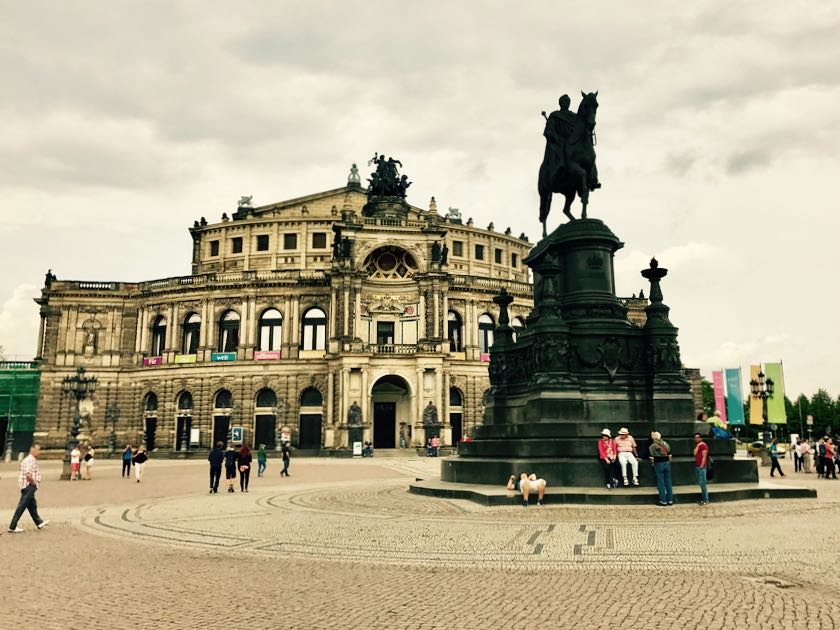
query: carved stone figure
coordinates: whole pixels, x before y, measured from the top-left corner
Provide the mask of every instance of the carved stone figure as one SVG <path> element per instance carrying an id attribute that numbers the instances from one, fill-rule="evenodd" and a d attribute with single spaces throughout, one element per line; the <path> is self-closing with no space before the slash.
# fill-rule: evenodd
<path id="1" fill-rule="evenodd" d="M 238 204 L 238 208 L 249 208 L 253 207 L 252 204 L 253 195 L 249 196 L 244 196 L 240 197 Z"/>
<path id="2" fill-rule="evenodd" d="M 569 110 L 570 98 L 564 94 L 559 101 L 560 109 L 547 116 L 542 112 L 546 122 L 544 133 L 546 140 L 546 148 L 538 179 L 538 190 L 540 197 L 540 220 L 543 224 L 543 236 L 547 234 L 546 221 L 550 210 L 553 193 L 562 193 L 566 199 L 563 212 L 570 220 L 574 219 L 570 212 L 570 206 L 576 195 L 580 197 L 582 208 L 581 217 L 585 219 L 590 191 L 601 187 L 597 173 L 594 136 L 595 120 L 598 105 L 597 92 L 586 94 L 581 92 L 583 98 L 576 114 Z"/>
<path id="3" fill-rule="evenodd" d="M 49 269 L 45 276 L 44 284 L 45 288 L 49 289 L 52 283 L 58 278 L 53 274 L 51 269 Z"/>
<path id="4" fill-rule="evenodd" d="M 402 167 L 402 163 L 398 160 L 390 157 L 386 160 L 383 155 L 376 153 L 367 164 L 371 165 L 375 164 L 376 169 L 368 180 L 369 184 L 368 197 L 405 197 L 407 189 L 411 184 L 407 176 L 399 174 L 397 166 Z"/>
<path id="5" fill-rule="evenodd" d="M 462 223 L 462 216 L 460 210 L 457 208 L 449 207 L 445 217 L 446 220 L 453 223 Z"/>
<path id="6" fill-rule="evenodd" d="M 433 402 L 430 400 L 427 406 L 423 412 L 423 425 L 435 425 L 439 424 L 438 413 L 437 409 Z"/>
<path id="7" fill-rule="evenodd" d="M 356 163 L 353 163 L 347 180 L 348 185 L 360 185 L 361 180 L 360 177 L 357 165 Z"/>
<path id="8" fill-rule="evenodd" d="M 448 247 L 445 242 L 444 244 L 441 251 L 440 261 L 441 265 L 445 265 L 448 264 L 448 251 L 449 251 Z"/>
<path id="9" fill-rule="evenodd" d="M 441 247 L 439 242 L 435 241 L 432 245 L 431 250 L 431 262 L 441 262 Z"/>
<path id="10" fill-rule="evenodd" d="M 355 400 L 348 411 L 348 425 L 357 426 L 361 425 L 363 420 L 362 415 L 362 410 Z"/>

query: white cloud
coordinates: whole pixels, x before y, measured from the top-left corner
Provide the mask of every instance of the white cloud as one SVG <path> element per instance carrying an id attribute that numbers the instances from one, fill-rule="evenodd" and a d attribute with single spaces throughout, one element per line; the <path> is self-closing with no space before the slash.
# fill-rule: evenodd
<path id="1" fill-rule="evenodd" d="M 32 300 L 41 294 L 38 288 L 33 285 L 24 284 L 16 287 L 10 297 L 0 305 L 0 344 L 7 359 L 15 359 L 30 360 L 35 356 L 39 318 L 37 305 Z"/>
<path id="2" fill-rule="evenodd" d="M 69 4 L 12 3 L 0 23 L 0 63 L 4 94 L 0 110 L 0 225 L 5 243 L 0 255 L 0 300 L 13 304 L 22 285 L 38 284 L 49 266 L 62 278 L 140 280 L 189 273 L 190 243 L 186 230 L 199 215 L 215 220 L 244 193 L 264 204 L 342 185 L 351 162 L 362 164 L 377 150 L 400 158 L 414 183 L 409 201 L 424 208 L 434 194 L 440 208 L 456 206 L 479 225 L 494 224 L 538 237 L 536 177 L 543 150 L 541 110 L 552 108 L 560 94 L 599 89 L 598 160 L 604 187 L 592 195 L 590 215 L 604 220 L 628 246 L 616 256 L 617 286 L 626 295 L 646 286 L 639 272 L 654 254 L 670 272 L 662 287 L 687 360 L 698 365 L 771 352 L 785 359 L 787 386 L 812 391 L 820 385 L 840 394 L 840 376 L 830 349 L 840 347 L 840 332 L 834 320 L 840 305 L 824 276 L 837 267 L 835 236 L 840 230 L 835 181 L 840 168 L 840 39 L 840 6 L 833 2 L 739 3 L 630 3 L 612 0 L 566 9 L 554 2 L 464 4 L 369 2 L 362 4 L 253 2 L 243 5 L 182 1 L 137 4 L 80 2 Z M 33 327 L 21 342 L 21 354 L 31 354 L 36 339 Z M 549 227 L 561 220 L 555 207 Z"/>

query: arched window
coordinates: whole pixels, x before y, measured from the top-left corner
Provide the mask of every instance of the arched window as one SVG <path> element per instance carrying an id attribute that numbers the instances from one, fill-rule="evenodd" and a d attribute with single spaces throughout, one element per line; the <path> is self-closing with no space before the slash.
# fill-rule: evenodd
<path id="1" fill-rule="evenodd" d="M 450 388 L 450 402 L 449 400 L 450 407 L 459 407 L 463 406 L 463 398 L 462 394 L 460 390 L 454 387 Z"/>
<path id="2" fill-rule="evenodd" d="M 218 352 L 236 352 L 238 346 L 239 338 L 240 316 L 235 311 L 229 310 L 224 313 L 220 319 L 219 328 L 219 337 Z"/>
<path id="3" fill-rule="evenodd" d="M 461 317 L 457 312 L 449 310 L 448 315 L 448 338 L 451 352 L 461 352 L 463 349 L 463 330 Z"/>
<path id="4" fill-rule="evenodd" d="M 382 279 L 402 279 L 412 277 L 417 271 L 417 265 L 411 254 L 401 248 L 389 245 L 378 248 L 366 257 L 363 267 L 371 278 Z"/>
<path id="5" fill-rule="evenodd" d="M 218 392 L 215 397 L 214 406 L 215 409 L 228 409 L 232 408 L 232 397 L 231 393 L 227 390 L 223 389 Z"/>
<path id="6" fill-rule="evenodd" d="M 488 353 L 494 341 L 494 333 L 495 323 L 493 317 L 485 313 L 480 316 L 478 322 L 479 326 L 479 347 L 481 353 Z"/>
<path id="7" fill-rule="evenodd" d="M 183 324 L 182 347 L 182 354 L 188 355 L 197 353 L 198 348 L 201 324 L 200 316 L 193 312 L 186 317 Z"/>
<path id="8" fill-rule="evenodd" d="M 178 404 L 177 404 L 179 411 L 193 410 L 193 398 L 190 392 L 185 391 L 180 394 L 178 398 Z"/>
<path id="9" fill-rule="evenodd" d="M 276 309 L 272 308 L 263 312 L 259 320 L 258 350 L 265 351 L 278 351 L 281 347 L 281 336 L 283 319 L 281 313 Z"/>
<path id="10" fill-rule="evenodd" d="M 269 388 L 263 388 L 257 393 L 256 400 L 256 407 L 263 408 L 277 407 L 277 397 L 275 392 Z"/>
<path id="11" fill-rule="evenodd" d="M 323 397 L 319 390 L 313 387 L 309 387 L 302 392 L 300 399 L 300 404 L 302 407 L 317 406 L 321 406 L 323 402 Z"/>
<path id="12" fill-rule="evenodd" d="M 150 392 L 146 396 L 144 402 L 144 410 L 147 412 L 153 412 L 157 411 L 158 407 L 158 399 L 155 393 Z"/>
<path id="13" fill-rule="evenodd" d="M 518 336 L 525 328 L 525 323 L 522 318 L 517 316 L 511 320 L 510 324 L 513 330 L 513 338 L 514 342 L 517 340 Z"/>
<path id="14" fill-rule="evenodd" d="M 154 321 L 152 328 L 152 335 L 151 356 L 162 356 L 166 342 L 166 334 L 167 324 L 165 316 L 159 315 Z"/>
<path id="15" fill-rule="evenodd" d="M 326 314 L 319 308 L 315 307 L 308 310 L 303 314 L 302 339 L 301 349 L 305 350 L 324 350 L 326 346 Z"/>

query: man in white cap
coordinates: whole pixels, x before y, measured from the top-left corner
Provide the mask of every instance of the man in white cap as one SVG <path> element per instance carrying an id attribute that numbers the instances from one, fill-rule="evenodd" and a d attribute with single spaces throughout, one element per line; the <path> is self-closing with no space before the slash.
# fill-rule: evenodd
<path id="1" fill-rule="evenodd" d="M 632 470 L 632 482 L 634 486 L 638 486 L 638 471 L 637 446 L 635 440 L 629 433 L 628 428 L 622 427 L 619 431 L 615 441 L 616 445 L 617 457 L 623 479 L 624 487 L 629 486 L 627 470 L 627 464 L 630 463 Z"/>
<path id="2" fill-rule="evenodd" d="M 601 438 L 598 443 L 599 462 L 603 471 L 606 488 L 610 489 L 617 484 L 614 473 L 616 457 L 616 446 L 615 442 L 611 437 L 611 433 L 609 429 L 604 429 L 601 434 Z"/>

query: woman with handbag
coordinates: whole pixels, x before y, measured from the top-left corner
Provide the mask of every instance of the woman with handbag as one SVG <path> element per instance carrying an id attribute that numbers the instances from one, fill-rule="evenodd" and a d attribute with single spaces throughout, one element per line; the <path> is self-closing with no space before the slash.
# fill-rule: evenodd
<path id="1" fill-rule="evenodd" d="M 248 488 L 252 458 L 251 452 L 247 443 L 244 442 L 239 452 L 239 458 L 238 458 L 240 477 L 240 486 L 241 492 L 248 492 Z"/>

